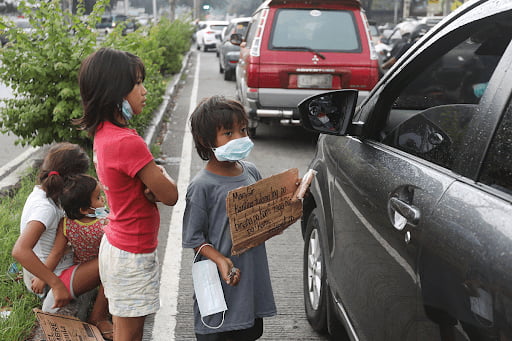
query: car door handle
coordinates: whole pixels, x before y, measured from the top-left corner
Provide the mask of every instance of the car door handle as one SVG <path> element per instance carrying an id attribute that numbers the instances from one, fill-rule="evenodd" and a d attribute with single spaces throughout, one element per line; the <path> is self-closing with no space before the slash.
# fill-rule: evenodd
<path id="1" fill-rule="evenodd" d="M 392 223 L 395 228 L 401 231 L 405 226 L 408 222 L 409 223 L 416 226 L 419 221 L 420 217 L 420 213 L 419 209 L 412 205 L 407 203 L 400 199 L 396 197 L 391 197 L 390 199 L 391 217 Z"/>

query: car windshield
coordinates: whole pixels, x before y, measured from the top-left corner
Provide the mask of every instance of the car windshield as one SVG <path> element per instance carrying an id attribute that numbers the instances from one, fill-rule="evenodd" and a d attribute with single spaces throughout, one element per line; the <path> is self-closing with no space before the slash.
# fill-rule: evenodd
<path id="1" fill-rule="evenodd" d="M 307 47 L 314 50 L 325 51 L 360 52 L 361 48 L 354 16 L 351 11 L 298 9 L 280 9 L 277 14 L 270 44 L 270 49 L 283 49 L 297 47 Z"/>
<path id="2" fill-rule="evenodd" d="M 219 32 L 223 30 L 227 25 L 211 25 L 210 28 L 215 31 L 219 31 Z"/>
<path id="3" fill-rule="evenodd" d="M 248 26 L 248 22 L 240 22 L 236 24 L 235 31 L 234 33 L 239 34 L 243 36 L 244 35 L 246 31 Z"/>

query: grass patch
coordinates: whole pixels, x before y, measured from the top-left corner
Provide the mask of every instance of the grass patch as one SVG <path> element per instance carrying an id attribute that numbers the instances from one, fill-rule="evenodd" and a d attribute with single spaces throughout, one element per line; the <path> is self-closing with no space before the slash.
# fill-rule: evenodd
<path id="1" fill-rule="evenodd" d="M 159 144 L 152 144 L 148 147 L 150 147 L 150 151 L 154 158 L 159 158 L 161 154 L 161 145 Z"/>
<path id="2" fill-rule="evenodd" d="M 26 199 L 33 189 L 37 170 L 32 168 L 22 178 L 20 186 L 18 190 L 10 196 L 5 196 L 0 199 L 0 238 L 0 310 L 10 310 L 11 314 L 5 318 L 0 318 L 0 340 L 25 340 L 30 334 L 34 326 L 36 318 L 32 308 L 40 306 L 40 299 L 35 295 L 27 291 L 19 272 L 10 272 L 11 265 L 16 262 L 11 255 L 12 248 L 19 235 L 20 227 L 20 219 L 23 207 Z M 21 265 L 17 264 L 18 269 L 21 269 Z"/>

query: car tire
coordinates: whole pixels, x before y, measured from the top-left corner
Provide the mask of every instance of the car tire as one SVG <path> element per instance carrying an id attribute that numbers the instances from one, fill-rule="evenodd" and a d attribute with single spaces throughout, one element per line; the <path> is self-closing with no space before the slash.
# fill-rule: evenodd
<path id="1" fill-rule="evenodd" d="M 199 52 L 201 48 L 198 42 L 196 47 Z"/>
<path id="2" fill-rule="evenodd" d="M 224 69 L 222 66 L 222 64 L 223 63 L 219 62 L 219 73 L 222 73 L 220 74 L 224 73 L 225 70 Z"/>
<path id="3" fill-rule="evenodd" d="M 234 80 L 234 70 L 230 69 L 231 70 L 226 69 L 224 72 L 224 78 L 226 81 L 230 81 Z"/>
<path id="4" fill-rule="evenodd" d="M 305 312 L 309 323 L 314 330 L 320 333 L 327 333 L 327 318 L 328 290 L 326 280 L 325 264 L 322 249 L 321 234 L 317 215 L 314 209 L 308 219 L 305 236 L 303 267 L 303 285 Z"/>

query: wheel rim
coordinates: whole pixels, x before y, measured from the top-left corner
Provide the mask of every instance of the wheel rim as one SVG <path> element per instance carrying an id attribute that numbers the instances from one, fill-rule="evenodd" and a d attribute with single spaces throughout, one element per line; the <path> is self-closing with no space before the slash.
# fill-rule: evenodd
<path id="1" fill-rule="evenodd" d="M 320 303 L 320 298 L 322 282 L 322 255 L 320 246 L 320 242 L 318 237 L 318 233 L 316 229 L 314 229 L 311 234 L 309 239 L 308 254 L 308 266 L 307 270 L 308 276 L 308 284 L 309 300 L 311 305 L 313 309 L 317 310 Z"/>

